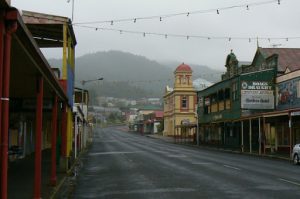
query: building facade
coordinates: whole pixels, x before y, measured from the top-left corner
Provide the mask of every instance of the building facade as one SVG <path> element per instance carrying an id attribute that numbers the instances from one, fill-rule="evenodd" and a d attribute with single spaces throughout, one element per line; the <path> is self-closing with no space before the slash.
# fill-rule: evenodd
<path id="1" fill-rule="evenodd" d="M 4 14 L 0 18 L 0 45 L 3 50 L 0 55 L 0 88 L 1 101 L 0 103 L 0 158 L 1 162 L 0 167 L 1 172 L 0 185 L 0 198 L 14 198 L 15 189 L 14 184 L 15 182 L 9 164 L 17 158 L 20 162 L 24 161 L 33 153 L 34 158 L 30 167 L 35 169 L 33 170 L 19 167 L 20 173 L 18 177 L 19 182 L 24 180 L 24 184 L 28 183 L 22 173 L 25 172 L 34 180 L 27 192 L 32 197 L 37 198 L 41 198 L 43 194 L 42 186 L 42 182 L 46 177 L 42 175 L 42 164 L 47 158 L 49 169 L 47 179 L 51 185 L 55 186 L 57 182 L 58 163 L 62 160 L 60 166 L 64 164 L 64 171 L 66 171 L 71 158 L 72 146 L 73 121 L 72 114 L 72 100 L 75 56 L 74 51 L 76 44 L 76 40 L 70 20 L 68 18 L 24 11 L 21 13 L 15 8 L 11 7 L 5 2 L 1 0 L 0 5 L 1 14 Z M 61 81 L 55 74 L 40 49 L 49 47 L 63 48 L 63 76 Z M 52 154 L 47 156 L 44 154 Z"/>
<path id="2" fill-rule="evenodd" d="M 231 52 L 227 57 L 225 65 L 227 69 L 226 73 L 222 77 L 221 81 L 204 90 L 197 93 L 199 102 L 198 111 L 200 131 L 200 142 L 204 144 L 210 144 L 219 146 L 239 149 L 243 152 L 256 152 L 260 154 L 271 153 L 280 153 L 289 154 L 294 143 L 299 141 L 299 129 L 297 124 L 300 105 L 298 102 L 299 76 L 299 55 L 300 49 L 258 48 L 251 64 L 240 64 L 235 55 Z"/>
<path id="3" fill-rule="evenodd" d="M 196 105 L 196 92 L 193 86 L 192 77 L 192 70 L 190 66 L 183 63 L 183 64 L 179 65 L 174 72 L 174 78 L 175 76 L 174 84 L 174 88 L 166 87 L 165 91 L 164 100 L 164 127 L 163 136 L 175 136 L 175 134 L 179 136 L 183 134 L 183 128 L 179 127 L 182 125 L 196 125 L 196 117 L 195 113 Z M 196 133 L 195 132 L 188 132 L 190 133 Z"/>

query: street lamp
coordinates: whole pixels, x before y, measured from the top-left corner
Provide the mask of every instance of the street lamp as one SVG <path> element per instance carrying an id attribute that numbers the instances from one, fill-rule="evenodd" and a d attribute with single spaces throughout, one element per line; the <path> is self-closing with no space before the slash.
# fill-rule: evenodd
<path id="1" fill-rule="evenodd" d="M 199 145 L 199 127 L 198 112 L 198 104 L 196 104 L 195 119 L 196 117 L 196 135 L 197 143 L 196 141 L 198 147 Z"/>
<path id="2" fill-rule="evenodd" d="M 85 130 L 85 126 L 83 125 L 85 117 L 87 120 L 87 112 L 86 110 L 86 115 L 83 109 L 84 97 L 84 86 L 87 82 L 88 83 L 96 81 L 100 81 L 104 79 L 103 77 L 100 78 L 95 79 L 91 80 L 82 80 L 81 82 L 82 86 L 81 93 L 81 107 L 83 115 L 83 119 L 82 123 L 83 127 L 83 133 Z M 82 145 L 82 142 L 81 143 Z"/>
<path id="3" fill-rule="evenodd" d="M 73 24 L 74 16 L 74 0 L 72 0 L 72 22 Z M 67 3 L 70 3 L 70 0 L 67 0 Z"/>
<path id="4" fill-rule="evenodd" d="M 90 80 L 82 80 L 81 82 L 82 86 L 81 95 L 81 108 L 83 112 L 83 108 L 84 94 L 84 85 L 87 83 L 97 81 L 104 80 L 104 79 L 102 76 L 101 78 Z"/>

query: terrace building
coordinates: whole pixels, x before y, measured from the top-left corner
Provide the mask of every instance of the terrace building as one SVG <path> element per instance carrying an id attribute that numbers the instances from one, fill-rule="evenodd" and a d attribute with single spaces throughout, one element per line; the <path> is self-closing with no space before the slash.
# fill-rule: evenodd
<path id="1" fill-rule="evenodd" d="M 232 52 L 227 56 L 225 66 L 227 69 L 221 81 L 197 93 L 198 97 L 198 113 L 200 130 L 200 142 L 203 144 L 209 144 L 224 147 L 239 149 L 243 152 L 246 151 L 251 153 L 256 152 L 260 154 L 265 153 L 283 153 L 288 155 L 294 143 L 299 140 L 299 125 L 297 125 L 300 105 L 299 101 L 300 93 L 299 81 L 300 57 L 300 49 L 268 48 L 258 48 L 254 57 L 251 63 L 243 62 L 239 62 L 234 53 Z"/>

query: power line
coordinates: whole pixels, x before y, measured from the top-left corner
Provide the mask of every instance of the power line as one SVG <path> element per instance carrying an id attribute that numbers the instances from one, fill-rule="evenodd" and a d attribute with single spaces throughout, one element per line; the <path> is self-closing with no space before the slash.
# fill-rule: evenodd
<path id="1" fill-rule="evenodd" d="M 269 42 L 271 42 L 271 40 L 283 40 L 287 42 L 290 40 L 296 39 L 300 39 L 300 36 L 294 37 L 239 37 L 223 36 L 219 36 L 199 35 L 185 35 L 181 34 L 165 33 L 136 31 L 120 29 L 106 28 L 93 26 L 83 25 L 73 25 L 75 26 L 83 28 L 92 29 L 96 31 L 100 30 L 107 31 L 119 32 L 121 34 L 125 33 L 132 34 L 138 34 L 144 37 L 148 35 L 154 36 L 158 36 L 162 37 L 166 39 L 170 37 L 179 38 L 184 38 L 187 40 L 194 38 L 194 39 L 217 40 L 226 40 L 229 42 L 233 40 L 246 40 L 249 42 L 261 40 L 265 40 Z"/>
<path id="2" fill-rule="evenodd" d="M 184 16 L 188 17 L 191 15 L 199 14 L 212 13 L 220 14 L 222 12 L 221 11 L 238 8 L 245 8 L 246 10 L 250 10 L 250 7 L 259 6 L 268 4 L 272 4 L 276 3 L 276 4 L 280 5 L 282 0 L 267 0 L 269 1 L 264 1 L 251 3 L 245 4 L 226 6 L 228 7 L 221 7 L 212 9 L 200 10 L 191 11 L 168 14 L 157 15 L 142 17 L 136 17 L 119 19 L 115 19 L 98 21 L 90 21 L 73 23 L 73 25 L 88 24 L 98 24 L 109 23 L 114 26 L 114 23 L 125 22 L 130 22 L 137 23 L 138 21 L 147 20 L 151 20 L 155 19 L 159 21 L 163 21 L 163 19 L 168 18 L 180 16 Z"/>

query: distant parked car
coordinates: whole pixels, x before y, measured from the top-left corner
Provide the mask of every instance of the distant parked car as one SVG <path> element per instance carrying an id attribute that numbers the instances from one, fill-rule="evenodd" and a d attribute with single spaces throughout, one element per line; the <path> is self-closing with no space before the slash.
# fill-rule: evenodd
<path id="1" fill-rule="evenodd" d="M 300 144 L 296 144 L 293 149 L 292 156 L 294 165 L 295 164 L 299 164 L 300 162 Z"/>

